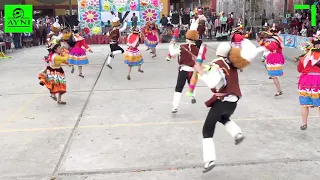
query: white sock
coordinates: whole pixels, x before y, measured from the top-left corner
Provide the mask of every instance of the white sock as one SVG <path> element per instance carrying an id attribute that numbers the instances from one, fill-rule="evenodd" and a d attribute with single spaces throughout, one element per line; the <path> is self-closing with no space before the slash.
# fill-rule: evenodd
<path id="1" fill-rule="evenodd" d="M 171 104 L 173 104 L 173 108 L 178 108 L 179 104 L 180 104 L 181 96 L 182 94 L 179 92 L 175 92 L 174 95 L 173 99 L 173 103 Z"/>
<path id="2" fill-rule="evenodd" d="M 242 132 L 239 126 L 233 121 L 230 121 L 226 123 L 225 126 L 227 132 L 234 138 L 235 138 L 237 134 L 241 133 L 242 135 Z"/>
<path id="3" fill-rule="evenodd" d="M 203 160 L 206 164 L 206 162 L 215 161 L 216 159 L 215 144 L 214 146 L 213 138 L 204 138 L 203 141 Z"/>

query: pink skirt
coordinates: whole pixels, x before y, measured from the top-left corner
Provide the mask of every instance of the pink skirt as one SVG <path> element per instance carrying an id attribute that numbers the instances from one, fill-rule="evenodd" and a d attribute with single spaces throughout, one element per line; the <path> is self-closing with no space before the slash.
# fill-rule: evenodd
<path id="1" fill-rule="evenodd" d="M 269 54 L 266 58 L 266 68 L 270 77 L 274 77 L 281 76 L 283 75 L 283 71 L 282 69 L 285 62 L 285 61 L 284 57 L 282 53 L 269 53 Z"/>

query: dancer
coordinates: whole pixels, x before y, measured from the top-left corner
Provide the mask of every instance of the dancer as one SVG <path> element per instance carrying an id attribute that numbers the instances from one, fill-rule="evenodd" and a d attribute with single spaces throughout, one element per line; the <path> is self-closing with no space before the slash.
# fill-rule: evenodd
<path id="1" fill-rule="evenodd" d="M 277 96 L 283 95 L 283 93 L 280 86 L 280 81 L 279 83 L 278 77 L 283 75 L 283 71 L 282 69 L 285 62 L 284 56 L 283 56 L 282 52 L 283 44 L 282 46 L 282 41 L 280 37 L 274 34 L 275 35 L 269 36 L 263 41 L 260 41 L 262 46 L 264 46 L 269 52 L 267 56 L 266 57 L 265 65 L 269 75 L 269 79 L 272 79 L 276 87 L 277 91 L 278 92 L 274 95 Z M 259 37 L 258 40 L 259 42 Z"/>
<path id="2" fill-rule="evenodd" d="M 301 113 L 303 125 L 299 128 L 302 130 L 307 130 L 307 124 L 309 112 L 309 108 L 315 108 L 313 107 L 320 108 L 320 28 L 316 33 L 316 34 L 312 41 L 312 49 L 300 60 L 297 68 L 299 73 L 301 73 L 298 84 L 299 93 L 299 97 L 301 108 Z"/>
<path id="3" fill-rule="evenodd" d="M 144 39 L 145 43 L 145 45 L 149 48 L 146 50 L 151 49 L 151 52 L 149 53 L 153 54 L 152 58 L 155 58 L 157 56 L 156 52 L 156 48 L 158 44 L 160 39 L 159 38 L 159 34 L 157 29 L 155 25 L 156 24 L 152 22 L 149 26 L 146 31 L 146 38 Z"/>
<path id="4" fill-rule="evenodd" d="M 74 72 L 74 67 L 75 65 L 78 66 L 79 74 L 80 77 L 84 78 L 83 74 L 82 73 L 82 66 L 87 64 L 89 63 L 87 55 L 86 56 L 86 51 L 87 51 L 91 52 L 91 53 L 93 52 L 86 43 L 84 38 L 78 34 L 80 33 L 78 31 L 75 26 L 74 29 L 74 33 L 72 39 L 75 44 L 72 48 L 69 54 L 69 58 L 68 61 L 69 63 L 72 67 L 71 73 L 73 74 Z M 82 47 L 86 48 L 86 50 L 82 49 Z"/>
<path id="5" fill-rule="evenodd" d="M 199 49 L 203 41 L 199 40 L 199 35 L 197 30 L 198 26 L 199 19 L 198 19 L 193 23 L 192 23 L 190 28 L 185 35 L 187 44 L 180 45 L 180 49 L 181 51 L 178 63 L 179 63 L 179 71 L 173 99 L 173 106 L 172 113 L 177 113 L 178 111 L 178 107 L 180 103 L 182 92 L 186 82 L 187 81 L 189 85 L 194 69 L 193 67 L 196 63 L 192 55 L 196 56 L 197 57 L 199 53 Z M 195 95 L 194 91 L 191 101 L 192 104 L 196 103 Z"/>
<path id="6" fill-rule="evenodd" d="M 110 39 L 110 47 L 111 53 L 108 55 L 107 60 L 107 68 L 108 66 L 111 70 L 112 68 L 111 63 L 115 56 L 115 55 L 119 54 L 123 54 L 124 52 L 124 51 L 119 45 L 119 40 L 121 31 L 122 32 L 126 29 L 127 25 L 127 23 L 128 22 L 124 21 L 123 27 L 119 29 L 120 25 L 120 20 L 118 17 L 114 17 L 112 20 L 112 25 L 113 29 L 109 32 L 108 31 L 107 35 Z"/>
<path id="7" fill-rule="evenodd" d="M 197 13 L 197 17 L 199 20 L 199 24 L 197 30 L 199 34 L 199 39 L 202 40 L 204 34 L 206 29 L 205 24 L 205 23 L 207 20 L 205 16 L 204 17 L 202 8 L 198 8 Z"/>
<path id="8" fill-rule="evenodd" d="M 239 84 L 237 69 L 243 69 L 256 57 L 259 52 L 263 50 L 262 48 L 256 48 L 249 40 L 245 39 L 242 43 L 242 51 L 234 51 L 233 58 L 228 57 L 232 48 L 230 44 L 226 42 L 221 43 L 216 50 L 217 59 L 213 60 L 211 64 L 210 71 L 206 74 L 197 63 L 194 68 L 198 71 L 201 77 L 200 77 L 213 92 L 213 96 L 205 103 L 207 107 L 211 108 L 208 114 L 203 127 L 203 157 L 204 165 L 203 174 L 211 170 L 215 167 L 215 163 L 216 157 L 214 141 L 213 140 L 216 124 L 218 122 L 222 123 L 230 134 L 235 140 L 236 145 L 240 144 L 245 139 L 239 126 L 235 122 L 230 120 L 230 117 L 234 112 L 237 106 L 237 103 L 242 96 Z"/>
<path id="9" fill-rule="evenodd" d="M 67 59 L 68 61 L 68 55 L 63 53 L 63 51 L 61 48 L 59 43 L 57 44 L 52 44 L 49 48 L 52 55 L 51 57 L 52 61 L 51 65 L 41 72 L 38 77 L 40 81 L 40 85 L 45 86 L 47 87 L 52 95 L 51 98 L 56 101 L 58 102 L 58 104 L 64 105 L 67 103 L 61 100 L 63 94 L 66 93 L 66 83 L 64 71 L 61 66 L 63 64 L 68 64 Z M 56 94 L 58 94 L 58 98 L 57 99 Z"/>
<path id="10" fill-rule="evenodd" d="M 238 27 L 234 28 L 232 32 L 231 33 L 230 37 L 231 41 L 231 44 L 233 48 L 241 48 L 241 43 L 245 38 L 244 34 L 243 36 L 243 31 L 244 29 L 242 25 L 240 24 L 238 24 Z"/>
<path id="11" fill-rule="evenodd" d="M 62 50 L 65 52 L 63 53 L 69 54 L 70 48 L 71 48 L 69 44 L 68 43 L 71 38 L 72 41 L 72 32 L 66 28 L 66 30 L 65 28 L 62 32 L 62 37 L 60 42 Z"/>
<path id="12" fill-rule="evenodd" d="M 127 42 L 128 47 L 125 52 L 124 55 L 124 63 L 128 65 L 129 69 L 127 77 L 128 80 L 131 80 L 131 70 L 133 66 L 138 66 L 138 72 L 143 73 L 145 72 L 141 69 L 141 67 L 144 62 L 142 55 L 138 48 L 140 40 L 140 33 L 138 28 L 136 27 L 134 27 L 131 34 L 128 37 Z"/>
<path id="13" fill-rule="evenodd" d="M 60 40 L 61 36 L 60 33 L 61 27 L 59 23 L 59 21 L 60 20 L 56 19 L 55 23 L 54 23 L 50 26 L 50 30 L 51 30 L 49 34 L 47 35 L 46 42 L 47 47 L 48 49 L 51 45 L 50 43 L 55 39 Z"/>
<path id="14" fill-rule="evenodd" d="M 169 53 L 172 52 L 175 54 L 179 54 L 180 52 L 180 48 L 178 44 L 177 45 L 177 41 L 179 34 L 179 30 L 177 27 L 174 31 L 171 41 L 170 40 L 169 50 L 166 60 L 169 61 L 171 61 L 172 56 L 173 58 L 172 54 Z M 177 51 L 179 52 L 176 52 Z"/>

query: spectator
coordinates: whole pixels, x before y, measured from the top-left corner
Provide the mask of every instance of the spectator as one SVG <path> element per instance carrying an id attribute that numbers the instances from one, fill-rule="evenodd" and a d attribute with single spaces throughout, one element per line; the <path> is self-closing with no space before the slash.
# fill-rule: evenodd
<path id="1" fill-rule="evenodd" d="M 234 21 L 233 16 L 234 15 L 230 14 L 227 21 L 227 31 L 232 30 L 232 29 L 234 25 Z"/>
<path id="2" fill-rule="evenodd" d="M 217 17 L 214 24 L 215 28 L 215 37 L 218 32 L 221 33 L 221 21 L 219 17 Z"/>
<path id="3" fill-rule="evenodd" d="M 207 37 L 208 39 L 212 39 L 212 31 L 213 25 L 212 21 L 208 18 L 206 23 L 207 33 Z"/>
<path id="4" fill-rule="evenodd" d="M 162 13 L 162 18 L 160 20 L 161 25 L 164 27 L 166 27 L 168 24 L 168 18 L 163 14 Z"/>
<path id="5" fill-rule="evenodd" d="M 134 12 L 131 19 L 132 25 L 132 27 L 135 27 L 133 28 L 137 27 L 138 19 L 138 18 Z"/>
<path id="6" fill-rule="evenodd" d="M 300 31 L 301 36 L 306 37 L 307 37 L 307 27 L 305 25 L 301 28 L 303 29 Z"/>
<path id="7" fill-rule="evenodd" d="M 221 31 L 223 32 L 227 30 L 227 22 L 228 18 L 224 16 L 226 15 L 225 14 L 223 11 L 222 14 L 220 18 L 221 24 L 221 28 L 222 30 Z"/>
<path id="8" fill-rule="evenodd" d="M 15 48 L 18 49 L 22 48 L 21 43 L 21 34 L 19 33 L 13 33 L 13 40 Z"/>

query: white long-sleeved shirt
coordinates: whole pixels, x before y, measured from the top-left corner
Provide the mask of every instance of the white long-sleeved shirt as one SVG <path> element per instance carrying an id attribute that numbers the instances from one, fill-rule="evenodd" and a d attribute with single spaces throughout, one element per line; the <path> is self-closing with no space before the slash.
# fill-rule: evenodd
<path id="1" fill-rule="evenodd" d="M 211 89 L 215 88 L 218 89 L 225 87 L 227 84 L 227 82 L 225 76 L 226 76 L 222 69 L 215 63 L 214 63 L 211 65 L 216 67 L 214 68 L 212 68 L 210 72 L 205 74 L 199 78 Z M 236 96 L 231 94 L 231 95 L 226 96 L 220 101 L 235 102 L 236 102 L 240 99 Z"/>

